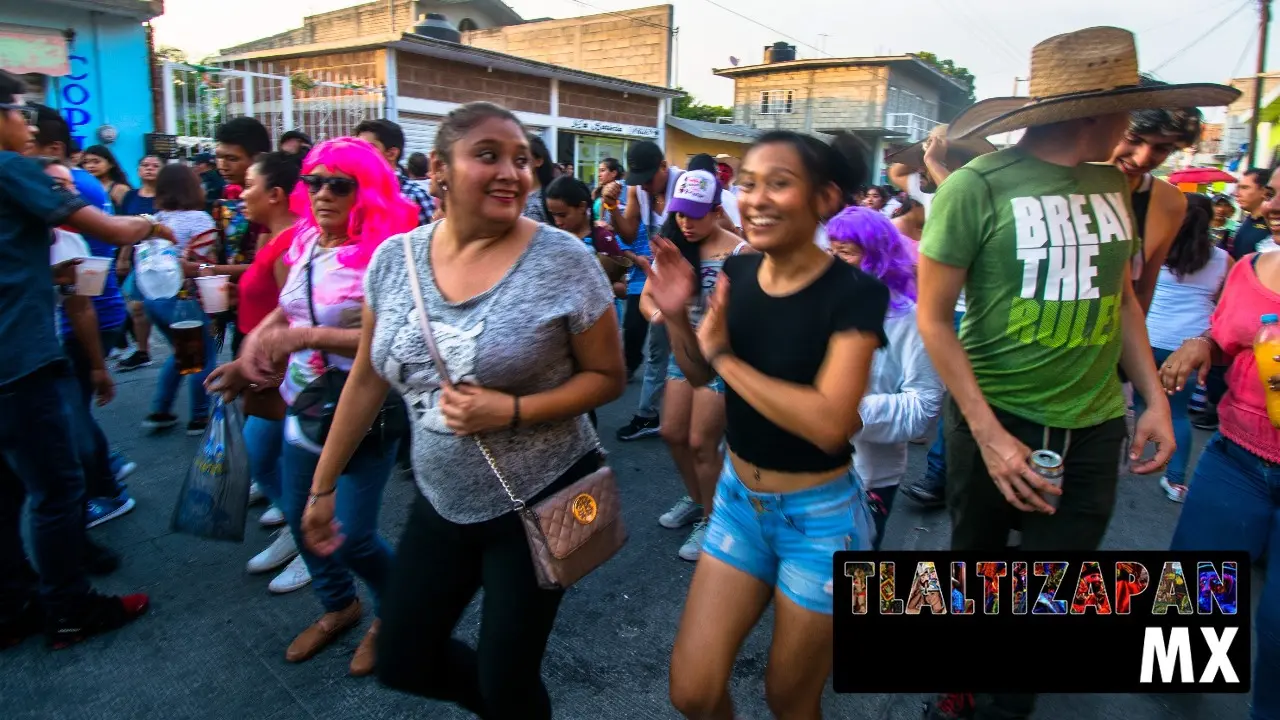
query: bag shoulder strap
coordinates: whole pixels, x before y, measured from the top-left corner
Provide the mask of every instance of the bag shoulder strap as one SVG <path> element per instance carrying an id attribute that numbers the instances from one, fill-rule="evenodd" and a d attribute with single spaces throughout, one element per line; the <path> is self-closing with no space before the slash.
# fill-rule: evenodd
<path id="1" fill-rule="evenodd" d="M 307 299 L 310 318 L 313 327 L 320 327 L 315 309 L 313 297 L 313 269 L 318 247 L 319 239 L 318 237 L 313 240 L 313 244 L 307 261 L 306 272 L 306 279 Z M 328 355 L 324 350 L 317 350 L 320 354 L 322 362 L 326 368 L 330 366 Z"/>

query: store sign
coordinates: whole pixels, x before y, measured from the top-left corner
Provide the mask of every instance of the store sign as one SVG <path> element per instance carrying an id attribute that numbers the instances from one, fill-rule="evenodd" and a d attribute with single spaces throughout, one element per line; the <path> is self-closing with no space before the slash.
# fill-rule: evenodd
<path id="1" fill-rule="evenodd" d="M 12 73 L 19 74 L 33 73 L 54 76 L 64 76 L 70 73 L 67 42 L 60 31 L 0 24 L 0 67 Z"/>
<path id="2" fill-rule="evenodd" d="M 594 132 L 602 132 L 649 138 L 657 138 L 659 134 L 657 128 L 579 119 L 574 119 L 571 124 L 570 129 Z"/>
<path id="3" fill-rule="evenodd" d="M 84 56 L 69 56 L 68 60 L 76 63 L 78 67 L 77 75 L 68 74 L 66 79 L 70 82 L 63 84 L 61 89 L 62 113 L 70 128 L 73 139 L 82 147 L 86 145 L 85 141 L 87 137 L 85 128 L 91 125 L 94 119 L 90 102 L 92 95 L 89 89 L 91 70 L 89 60 Z"/>

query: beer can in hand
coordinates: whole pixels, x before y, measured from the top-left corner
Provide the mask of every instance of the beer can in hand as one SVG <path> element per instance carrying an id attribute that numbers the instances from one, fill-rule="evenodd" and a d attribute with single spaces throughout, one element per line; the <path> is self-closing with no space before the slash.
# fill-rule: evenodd
<path id="1" fill-rule="evenodd" d="M 1064 471 L 1063 459 L 1058 453 L 1048 450 L 1037 450 L 1032 453 L 1028 461 L 1031 469 L 1048 482 L 1058 488 L 1062 487 Z M 1052 507 L 1057 508 L 1061 496 L 1041 492 L 1041 497 Z"/>

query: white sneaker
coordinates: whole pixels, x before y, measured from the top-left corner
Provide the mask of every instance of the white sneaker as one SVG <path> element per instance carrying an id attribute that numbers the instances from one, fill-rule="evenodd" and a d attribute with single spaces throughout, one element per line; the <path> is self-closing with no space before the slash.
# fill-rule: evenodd
<path id="1" fill-rule="evenodd" d="M 1160 486 L 1164 491 L 1169 500 L 1178 503 L 1184 502 L 1188 489 L 1187 485 L 1168 482 L 1167 477 L 1162 476 L 1159 481 Z"/>
<path id="2" fill-rule="evenodd" d="M 248 502 L 251 505 L 259 503 L 266 498 L 258 482 L 252 482 L 250 488 Z"/>
<path id="3" fill-rule="evenodd" d="M 678 529 L 696 521 L 702 514 L 702 507 L 694 502 L 687 494 L 679 500 L 674 506 L 659 518 L 659 524 L 663 527 L 670 529 Z"/>
<path id="4" fill-rule="evenodd" d="M 261 526 L 265 528 L 271 528 L 278 527 L 286 523 L 283 513 L 280 509 L 272 504 L 262 515 L 259 521 Z"/>
<path id="5" fill-rule="evenodd" d="M 301 555 L 297 555 L 279 575 L 270 582 L 268 588 L 271 593 L 278 594 L 283 594 L 295 591 L 304 587 L 311 583 L 312 579 Z"/>
<path id="6" fill-rule="evenodd" d="M 695 524 L 693 529 L 685 542 L 681 547 L 678 553 L 680 558 L 687 561 L 693 562 L 697 560 L 701 552 L 701 547 L 706 534 L 708 521 L 704 519 L 699 519 Z"/>
<path id="7" fill-rule="evenodd" d="M 298 549 L 289 527 L 286 526 L 278 532 L 274 541 L 268 547 L 248 561 L 246 568 L 247 572 L 251 574 L 265 573 L 279 569 L 289 563 L 298 553 Z"/>

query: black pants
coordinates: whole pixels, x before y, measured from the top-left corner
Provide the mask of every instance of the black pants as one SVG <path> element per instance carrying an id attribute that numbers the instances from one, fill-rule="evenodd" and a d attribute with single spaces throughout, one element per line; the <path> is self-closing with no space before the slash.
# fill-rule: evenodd
<path id="1" fill-rule="evenodd" d="M 110 464 L 110 448 L 107 438 L 92 413 L 95 392 L 91 379 L 91 369 L 87 354 L 73 334 L 64 338 L 64 348 L 72 363 L 75 377 L 80 388 L 84 410 L 86 414 L 85 423 L 91 435 L 87 438 L 81 461 L 84 470 L 86 487 L 86 497 L 117 497 L 122 489 L 116 481 Z M 100 330 L 100 342 L 104 358 L 115 345 L 123 333 L 123 328 Z"/>
<path id="2" fill-rule="evenodd" d="M 1051 429 L 1047 448 L 1043 445 L 1045 427 L 992 407 L 999 422 L 1009 433 L 1034 450 L 1049 449 L 1065 455 L 1062 492 L 1056 514 L 1025 513 L 1010 505 L 990 478 L 978 447 L 955 401 L 948 398 L 945 415 L 947 469 L 946 494 L 952 521 L 951 549 L 999 552 L 1006 547 L 1010 530 L 1021 530 L 1023 550 L 1065 551 L 1098 549 L 1115 505 L 1121 447 L 1127 431 L 1123 416 L 1094 426 L 1069 431 L 1069 445 L 1065 429 Z M 1030 694 L 977 695 L 978 710 L 976 720 L 1019 720 L 1029 717 L 1034 710 L 1035 696 Z"/>
<path id="3" fill-rule="evenodd" d="M 49 616 L 74 610 L 90 587 L 80 563 L 85 543 L 84 485 L 76 439 L 82 429 L 79 390 L 66 361 L 58 361 L 0 388 L 0 622 L 12 619 L 11 614 L 38 592 Z M 39 569 L 38 584 L 24 549 L 21 531 L 24 502 L 29 500 L 32 553 Z"/>
<path id="4" fill-rule="evenodd" d="M 564 592 L 543 590 L 537 584 L 528 543 L 521 521 L 513 511 L 482 523 L 459 525 L 442 518 L 422 495 L 418 495 L 396 553 L 390 589 L 382 603 L 378 653 L 378 675 L 384 686 L 456 704 L 485 720 L 550 720 L 551 701 L 541 678 L 541 662 Z M 478 590 L 484 587 L 478 647 L 474 648 L 453 637 L 457 623 Z M 601 458 L 593 451 L 528 504 L 556 492 L 600 467 Z"/>
<path id="5" fill-rule="evenodd" d="M 631 377 L 644 362 L 645 343 L 649 328 L 649 324 L 639 308 L 640 295 L 628 295 L 626 302 L 623 320 L 623 340 L 627 377 Z"/>

